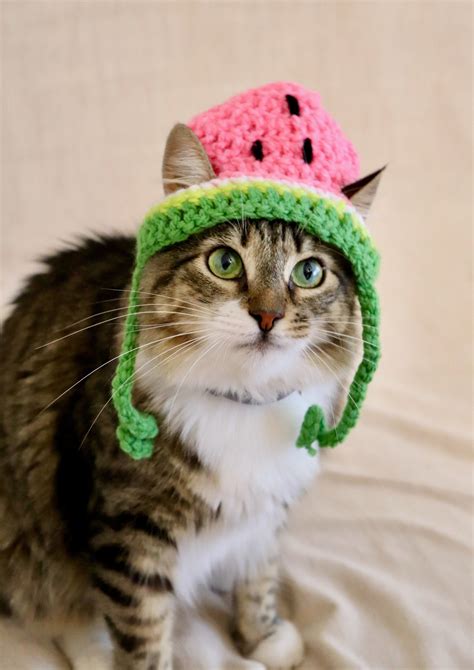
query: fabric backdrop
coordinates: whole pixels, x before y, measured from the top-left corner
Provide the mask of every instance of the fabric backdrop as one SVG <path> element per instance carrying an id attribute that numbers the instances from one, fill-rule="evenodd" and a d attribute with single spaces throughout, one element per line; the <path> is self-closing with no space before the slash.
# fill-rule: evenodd
<path id="1" fill-rule="evenodd" d="M 188 2 L 69 0 L 22 2 L 2 2 L 2 305 L 17 291 L 23 277 L 35 267 L 32 259 L 59 246 L 59 242 L 93 231 L 134 231 L 147 209 L 161 197 L 160 168 L 165 139 L 170 127 L 246 88 L 277 80 L 294 80 L 320 91 L 325 105 L 360 150 L 363 174 L 389 163 L 369 223 L 383 255 L 379 285 L 383 311 L 383 358 L 359 425 L 344 445 L 323 454 L 323 472 L 293 517 L 283 551 L 293 614 L 304 635 L 307 651 L 306 670 L 344 668 L 469 670 L 472 666 L 472 533 L 470 244 L 471 240 L 471 2 Z M 28 641 L 6 624 L 0 637 L 0 667 L 5 670 L 64 667 L 51 649 Z M 198 667 L 198 657 L 229 643 L 218 638 L 204 644 L 202 626 L 189 644 L 194 653 L 186 668 Z M 228 656 L 229 664 L 203 659 L 206 670 L 241 667 Z"/>

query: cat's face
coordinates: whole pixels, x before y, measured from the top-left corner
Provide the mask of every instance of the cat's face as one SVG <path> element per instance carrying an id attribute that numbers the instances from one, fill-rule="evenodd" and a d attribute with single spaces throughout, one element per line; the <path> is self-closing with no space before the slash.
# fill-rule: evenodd
<path id="1" fill-rule="evenodd" d="M 225 223 L 157 254 L 148 263 L 144 272 L 140 297 L 140 335 L 139 378 L 153 383 L 212 390 L 220 392 L 250 393 L 257 398 L 267 398 L 331 379 L 345 379 L 360 351 L 360 314 L 350 267 L 340 253 L 322 244 L 292 223 L 253 221 Z"/>
<path id="2" fill-rule="evenodd" d="M 250 395 L 257 400 L 271 400 L 296 390 L 338 385 L 338 405 L 346 395 L 355 367 L 361 356 L 361 317 L 352 274 L 348 263 L 338 251 L 325 246 L 293 224 L 275 221 L 225 222 L 157 254 L 147 264 L 142 277 L 139 312 L 139 346 L 136 371 L 137 385 L 155 396 L 167 397 L 170 386 L 176 388 L 176 395 L 184 388 L 227 394 Z M 163 162 L 163 179 L 165 195 L 213 179 L 216 175 L 202 144 L 189 127 L 178 123 L 168 135 Z M 362 216 L 366 216 L 382 174 L 381 170 L 341 189 Z M 327 391 L 333 399 L 335 390 Z"/>

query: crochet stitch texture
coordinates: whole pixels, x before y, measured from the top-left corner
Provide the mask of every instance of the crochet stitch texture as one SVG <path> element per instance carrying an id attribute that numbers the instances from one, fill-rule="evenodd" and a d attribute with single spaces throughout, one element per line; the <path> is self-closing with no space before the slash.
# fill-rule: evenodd
<path id="1" fill-rule="evenodd" d="M 354 149 L 338 127 L 321 107 L 318 95 L 295 84 L 278 83 L 249 91 L 193 119 L 190 125 L 205 147 L 218 178 L 206 183 L 180 190 L 166 198 L 148 214 L 138 233 L 135 270 L 133 274 L 122 350 L 113 383 L 113 399 L 119 421 L 117 435 L 121 448 L 134 459 L 150 457 L 159 432 L 155 417 L 144 413 L 134 407 L 132 398 L 137 346 L 140 281 L 145 263 L 161 249 L 185 240 L 191 235 L 231 219 L 277 219 L 299 223 L 306 232 L 338 248 L 349 260 L 353 268 L 363 325 L 364 354 L 350 388 L 349 398 L 338 425 L 328 430 L 321 407 L 311 406 L 307 411 L 295 446 L 316 454 L 315 446 L 334 446 L 343 440 L 357 421 L 367 388 L 376 369 L 380 353 L 378 332 L 379 308 L 374 283 L 378 270 L 379 256 L 362 220 L 341 193 L 340 188 L 358 177 L 358 162 Z"/>
<path id="2" fill-rule="evenodd" d="M 359 163 L 355 149 L 336 123 L 322 107 L 319 94 L 308 90 L 295 83 L 273 83 L 235 96 L 225 103 L 194 117 L 189 124 L 204 146 L 216 174 L 221 178 L 241 176 L 282 179 L 318 187 L 341 196 L 341 187 L 358 179 Z M 260 143 L 260 159 L 250 150 L 256 141 Z"/>

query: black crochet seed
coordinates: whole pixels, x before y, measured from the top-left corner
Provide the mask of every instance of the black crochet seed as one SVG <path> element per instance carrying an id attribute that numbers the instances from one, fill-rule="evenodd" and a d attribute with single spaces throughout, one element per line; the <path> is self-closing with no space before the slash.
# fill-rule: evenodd
<path id="1" fill-rule="evenodd" d="M 308 137 L 304 140 L 302 152 L 304 162 L 308 164 L 310 164 L 313 160 L 313 152 L 311 140 Z"/>
<path id="2" fill-rule="evenodd" d="M 263 149 L 261 140 L 257 140 L 255 141 L 254 141 L 251 148 L 251 152 L 255 159 L 259 161 L 263 161 Z"/>
<path id="3" fill-rule="evenodd" d="M 290 114 L 299 116 L 300 114 L 300 110 L 299 103 L 296 97 L 292 95 L 288 94 L 287 96 L 286 94 L 286 99 L 288 106 Z"/>

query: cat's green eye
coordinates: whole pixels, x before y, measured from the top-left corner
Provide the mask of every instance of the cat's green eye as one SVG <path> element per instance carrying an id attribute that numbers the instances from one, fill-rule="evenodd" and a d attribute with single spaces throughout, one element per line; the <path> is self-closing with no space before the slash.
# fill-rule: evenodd
<path id="1" fill-rule="evenodd" d="M 241 277 L 243 273 L 243 263 L 241 258 L 238 253 L 231 249 L 226 247 L 221 247 L 211 253 L 208 259 L 208 264 L 209 268 L 213 274 L 222 279 L 235 279 Z"/>
<path id="2" fill-rule="evenodd" d="M 315 288 L 322 282 L 324 275 L 324 271 L 322 265 L 314 258 L 310 258 L 298 262 L 294 267 L 291 274 L 291 279 L 295 285 L 301 288 Z"/>

